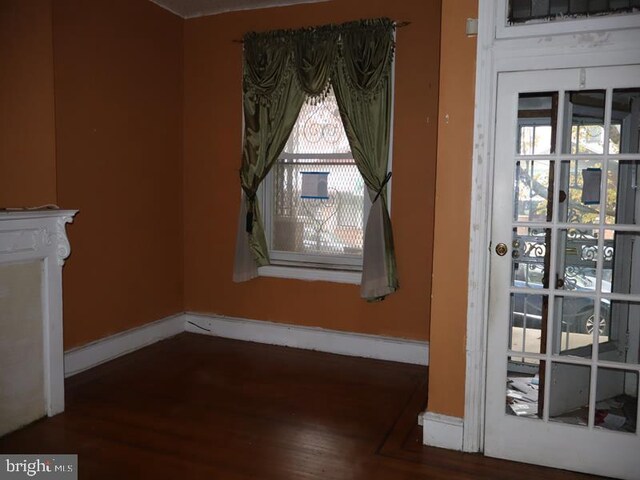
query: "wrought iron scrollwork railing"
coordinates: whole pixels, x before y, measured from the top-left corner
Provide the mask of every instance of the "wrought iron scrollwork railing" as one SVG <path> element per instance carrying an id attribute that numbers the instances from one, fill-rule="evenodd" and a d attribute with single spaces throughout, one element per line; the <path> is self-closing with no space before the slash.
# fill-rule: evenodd
<path id="1" fill-rule="evenodd" d="M 599 254 L 598 239 L 582 230 L 573 229 L 567 232 L 564 253 L 562 257 L 564 286 L 564 290 L 573 290 L 579 288 L 588 288 L 592 283 L 595 289 L 595 267 Z M 538 231 L 531 230 L 532 235 L 514 235 L 513 246 L 514 270 L 518 271 L 523 278 L 519 278 L 526 287 L 530 285 L 540 287 L 544 270 L 545 256 L 548 254 L 544 230 Z M 610 269 L 614 258 L 614 244 L 613 240 L 606 239 L 602 252 L 603 268 L 606 270 Z"/>

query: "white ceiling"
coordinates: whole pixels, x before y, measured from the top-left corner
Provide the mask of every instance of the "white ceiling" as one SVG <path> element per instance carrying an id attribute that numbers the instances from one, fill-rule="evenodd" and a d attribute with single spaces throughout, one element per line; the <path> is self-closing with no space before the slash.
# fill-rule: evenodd
<path id="1" fill-rule="evenodd" d="M 232 11 L 255 9 L 304 3 L 317 3 L 329 0 L 150 0 L 154 3 L 162 7 L 183 18 L 192 18 Z"/>

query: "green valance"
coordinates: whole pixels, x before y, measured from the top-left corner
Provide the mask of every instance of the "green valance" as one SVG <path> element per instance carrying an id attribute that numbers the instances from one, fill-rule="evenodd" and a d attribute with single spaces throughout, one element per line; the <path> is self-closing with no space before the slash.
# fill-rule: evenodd
<path id="1" fill-rule="evenodd" d="M 264 103 L 271 102 L 283 93 L 289 76 L 295 77 L 300 89 L 310 98 L 322 97 L 328 90 L 331 78 L 340 70 L 349 86 L 360 99 L 370 98 L 379 92 L 390 75 L 395 46 L 394 37 L 394 22 L 387 18 L 361 20 L 340 24 L 293 30 L 280 30 L 261 33 L 250 32 L 244 35 L 244 70 L 243 87 L 245 94 Z"/>

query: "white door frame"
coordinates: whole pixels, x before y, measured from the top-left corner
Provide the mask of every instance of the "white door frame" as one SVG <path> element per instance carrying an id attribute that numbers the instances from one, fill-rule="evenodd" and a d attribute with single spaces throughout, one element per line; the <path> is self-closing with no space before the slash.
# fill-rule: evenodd
<path id="1" fill-rule="evenodd" d="M 507 0 L 479 0 L 479 29 L 477 42 L 474 126 L 474 133 L 468 285 L 465 399 L 463 450 L 470 452 L 482 451 L 484 447 L 484 427 L 487 329 L 488 322 L 489 256 L 492 209 L 495 122 L 497 94 L 497 77 L 500 72 L 636 64 L 640 62 L 640 14 L 614 17 L 605 17 L 512 27 L 505 27 Z"/>

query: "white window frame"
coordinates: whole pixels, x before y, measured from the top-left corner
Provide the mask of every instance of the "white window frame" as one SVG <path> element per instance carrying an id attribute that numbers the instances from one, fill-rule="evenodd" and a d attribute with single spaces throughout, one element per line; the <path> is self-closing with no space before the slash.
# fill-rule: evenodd
<path id="1" fill-rule="evenodd" d="M 265 233 L 271 259 L 277 263 L 257 268 L 259 276 L 314 281 L 322 281 L 360 285 L 362 278 L 362 256 L 358 256 L 358 262 L 344 255 L 332 257 L 323 255 L 324 262 L 313 262 L 315 256 L 290 252 L 280 252 L 271 250 L 272 229 L 272 216 L 273 183 L 271 179 L 272 170 L 261 184 L 257 193 L 262 209 Z M 391 66 L 391 100 L 390 143 L 389 147 L 387 172 L 391 172 L 393 164 L 395 89 L 395 54 Z M 353 158 L 352 153 L 343 154 L 283 154 L 278 158 L 296 158 L 327 159 Z M 363 217 L 363 231 L 366 231 L 366 225 L 371 205 L 367 187 L 365 186 Z M 387 208 L 391 215 L 392 179 L 386 184 L 387 196 Z M 326 262 L 327 257 L 335 259 L 331 262 Z M 300 257 L 304 257 L 306 261 L 300 261 Z M 394 30 L 394 41 L 397 36 Z"/>
<path id="2" fill-rule="evenodd" d="M 273 186 L 272 168 L 258 190 L 258 196 L 261 202 L 265 234 L 272 264 L 268 266 L 259 267 L 258 271 L 260 276 L 306 280 L 316 280 L 352 284 L 361 284 L 363 255 L 319 255 L 273 250 L 272 246 L 273 230 L 273 200 L 275 192 Z M 330 159 L 352 159 L 352 153 L 327 154 L 283 154 L 277 159 L 311 159 L 315 160 Z M 363 230 L 365 229 L 371 203 L 365 186 L 363 217 Z"/>
<path id="3" fill-rule="evenodd" d="M 275 164 L 262 184 L 262 190 L 260 199 L 263 212 L 264 228 L 272 264 L 283 266 L 322 268 L 335 270 L 362 271 L 362 255 L 333 255 L 329 254 L 321 255 L 274 250 L 271 245 L 273 237 L 273 199 L 275 194 L 273 186 L 273 178 Z M 277 160 L 353 160 L 352 152 L 347 153 L 313 154 L 297 154 L 283 153 Z M 362 225 L 363 223 L 363 236 L 371 204 L 365 185 Z M 317 163 L 321 167 L 323 163 Z"/>
<path id="4" fill-rule="evenodd" d="M 534 127 L 533 136 L 535 141 L 535 129 L 538 127 L 551 127 L 550 122 L 546 118 L 542 117 L 532 117 L 528 118 L 518 118 L 518 141 L 521 141 L 521 135 L 523 127 Z M 535 147 L 533 155 L 549 155 L 547 154 L 535 153 Z M 521 147 L 521 145 L 518 146 Z"/>

